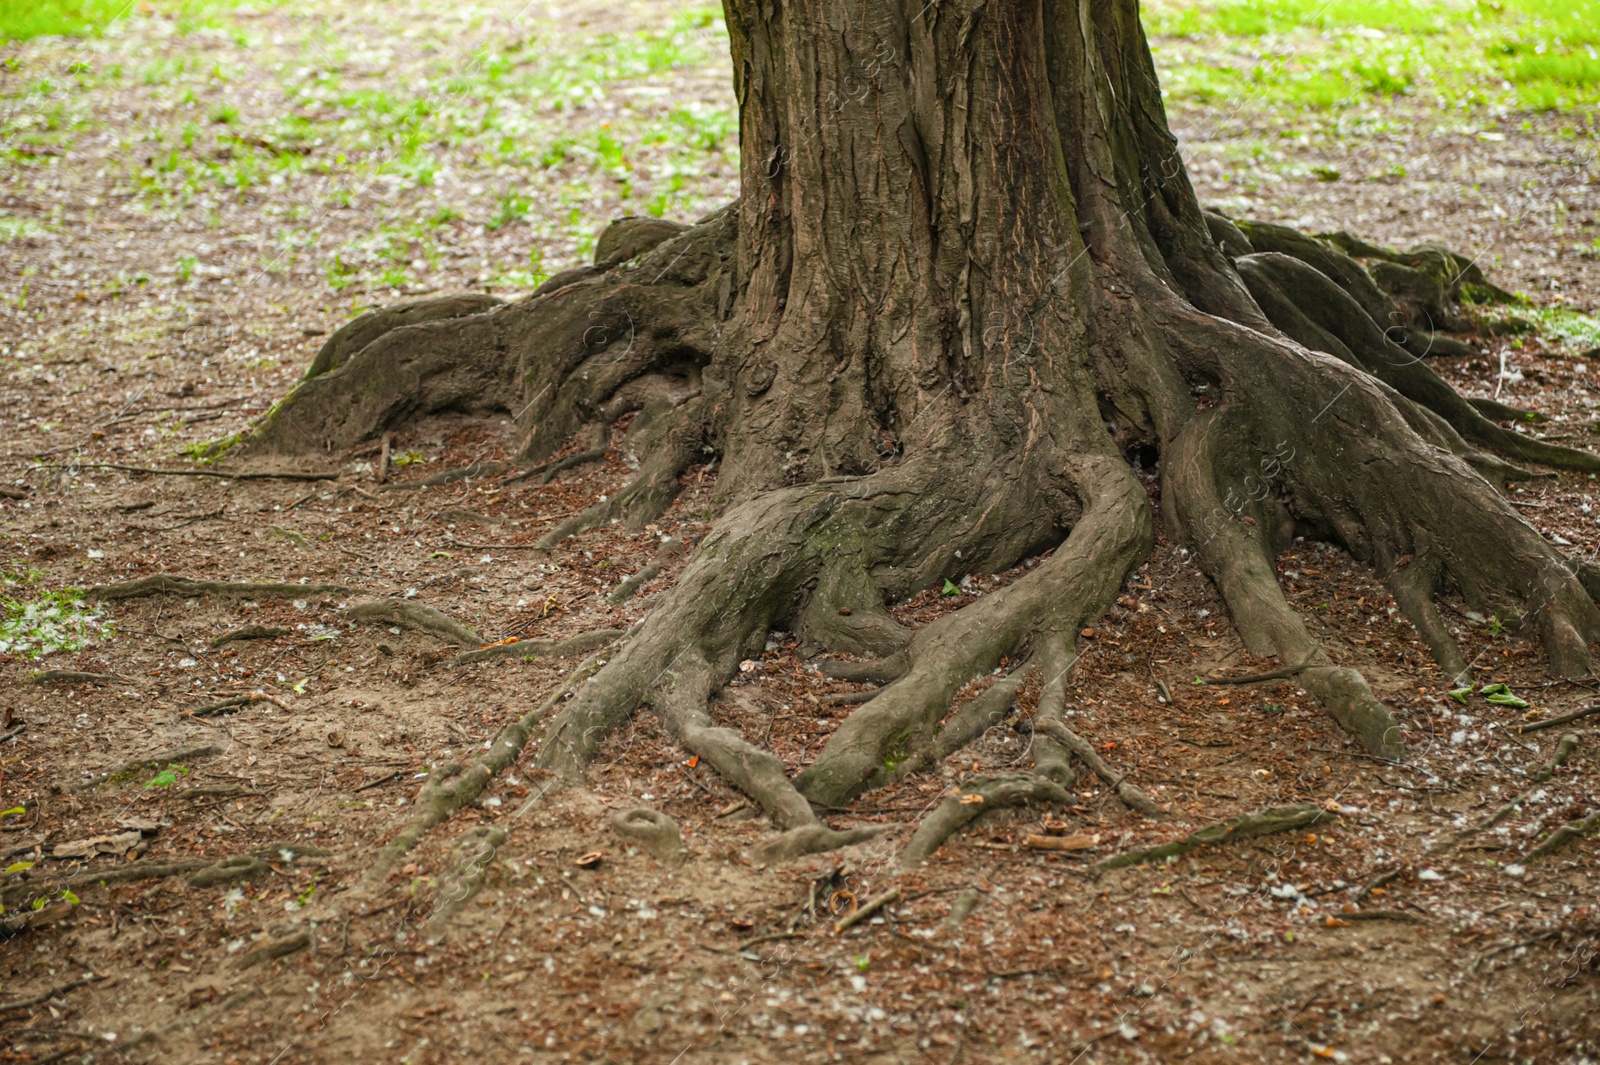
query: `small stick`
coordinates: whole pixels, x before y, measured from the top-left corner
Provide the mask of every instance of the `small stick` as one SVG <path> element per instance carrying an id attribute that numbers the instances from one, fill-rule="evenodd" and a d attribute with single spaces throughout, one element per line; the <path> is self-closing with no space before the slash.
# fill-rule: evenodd
<path id="1" fill-rule="evenodd" d="M 805 939 L 808 935 L 798 932 L 783 932 L 763 935 L 748 939 L 735 948 L 735 953 L 741 953 L 755 946 L 766 943 L 794 939 Z"/>
<path id="2" fill-rule="evenodd" d="M 892 888 L 861 906 L 847 916 L 835 923 L 834 929 L 836 933 L 841 933 L 861 922 L 900 897 L 900 888 Z"/>
<path id="3" fill-rule="evenodd" d="M 215 470 L 172 470 L 105 463 L 82 463 L 70 465 L 47 465 L 40 468 L 64 470 L 79 469 L 103 469 L 152 475 L 206 477 L 230 480 L 244 480 L 267 479 L 298 481 L 328 481 L 339 479 L 336 473 L 287 472 L 281 473 L 251 472 L 227 472 Z"/>
<path id="4" fill-rule="evenodd" d="M 1538 720 L 1518 727 L 1516 731 L 1520 734 L 1525 734 L 1563 725 L 1595 714 L 1600 713 L 1600 704 L 1595 704 L 1588 707 L 1560 716 Z"/>
<path id="5" fill-rule="evenodd" d="M 263 692 L 253 692 L 248 694 L 233 697 L 206 705 L 189 712 L 189 716 L 196 717 L 214 716 L 229 710 L 258 702 L 268 702 L 282 709 L 289 709 L 286 705 L 275 698 Z"/>
<path id="6" fill-rule="evenodd" d="M 377 466 L 375 479 L 377 484 L 383 485 L 387 478 L 394 433 L 390 432 L 385 432 L 382 437 L 381 450 Z"/>
<path id="7" fill-rule="evenodd" d="M 6 1003 L 0 1003 L 0 1012 L 26 1008 L 46 1002 L 58 996 L 92 983 L 104 980 L 104 976 L 92 973 L 82 978 L 70 981 L 30 997 Z"/>

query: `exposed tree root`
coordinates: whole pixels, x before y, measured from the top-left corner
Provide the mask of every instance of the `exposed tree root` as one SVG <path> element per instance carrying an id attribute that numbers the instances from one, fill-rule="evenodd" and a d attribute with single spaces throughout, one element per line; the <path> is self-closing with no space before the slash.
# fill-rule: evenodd
<path id="1" fill-rule="evenodd" d="M 416 481 L 390 482 L 383 485 L 383 491 L 406 491 L 446 485 L 476 478 L 493 476 L 505 472 L 513 467 L 509 464 L 497 462 L 471 463 L 465 467 L 444 471 Z"/>
<path id="2" fill-rule="evenodd" d="M 930 858 L 948 838 L 984 814 L 994 810 L 1037 802 L 1069 803 L 1072 799 L 1063 788 L 1052 781 L 1030 773 L 1010 773 L 973 777 L 959 786 L 958 793 L 947 798 L 922 821 L 900 857 L 900 868 L 911 869 Z"/>
<path id="3" fill-rule="evenodd" d="M 816 823 L 810 804 L 790 780 L 781 760 L 749 743 L 735 730 L 715 726 L 705 706 L 714 686 L 709 666 L 686 655 L 671 667 L 665 684 L 656 698 L 657 709 L 677 739 L 690 751 L 707 761 L 721 776 L 761 806 L 779 828 L 788 830 Z"/>
<path id="4" fill-rule="evenodd" d="M 346 607 L 344 613 L 349 619 L 397 626 L 402 628 L 430 632 L 456 644 L 469 647 L 481 644 L 482 640 L 477 633 L 432 607 L 406 599 L 379 599 Z"/>
<path id="5" fill-rule="evenodd" d="M 59 683 L 72 684 L 92 684 L 100 686 L 115 684 L 126 683 L 127 678 L 114 674 L 65 670 L 47 670 L 37 675 L 34 679 L 36 683 L 45 684 Z"/>
<path id="6" fill-rule="evenodd" d="M 221 715 L 257 702 L 268 702 L 282 709 L 288 709 L 282 702 L 263 692 L 253 692 L 248 694 L 232 697 L 204 705 L 188 712 L 191 717 L 205 717 Z"/>
<path id="7" fill-rule="evenodd" d="M 354 355 L 381 336 L 403 326 L 467 316 L 484 312 L 502 304 L 500 299 L 485 294 L 463 293 L 422 300 L 367 312 L 350 321 L 333 333 L 323 345 L 308 368 L 305 377 L 310 379 L 339 368 Z"/>
<path id="8" fill-rule="evenodd" d="M 591 631 L 561 640 L 516 640 L 494 644 L 461 654 L 446 661 L 444 665 L 453 667 L 505 658 L 538 659 L 559 659 L 588 653 L 610 645 L 627 634 L 625 630 L 604 629 Z"/>
<path id="9" fill-rule="evenodd" d="M 1151 817 L 1162 817 L 1166 812 L 1145 793 L 1126 780 L 1126 774 L 1115 774 L 1088 742 L 1060 721 L 1040 720 L 1036 717 L 1034 727 L 1062 745 L 1105 781 L 1125 806 Z"/>
<path id="10" fill-rule="evenodd" d="M 299 931 L 279 937 L 266 940 L 240 955 L 236 967 L 242 969 L 249 968 L 263 962 L 285 957 L 307 948 L 311 945 L 311 933 L 307 931 Z"/>
<path id="11" fill-rule="evenodd" d="M 8 911 L 30 900 L 54 895 L 65 889 L 81 892 L 97 886 L 179 876 L 197 876 L 203 871 L 209 872 L 200 886 L 226 882 L 228 878 L 238 879 L 233 872 L 252 862 L 267 860 L 282 860 L 286 854 L 290 858 L 326 856 L 328 852 L 314 847 L 287 843 L 252 851 L 247 854 L 222 858 L 206 857 L 159 862 L 151 861 L 136 861 L 78 871 L 66 876 L 46 875 L 8 885 L 0 894 L 0 901 Z"/>
<path id="12" fill-rule="evenodd" d="M 1204 846 L 1222 846 L 1242 840 L 1306 827 L 1331 819 L 1336 815 L 1315 804 L 1305 803 L 1266 808 L 1206 826 L 1177 841 L 1125 853 L 1097 863 L 1090 868 L 1095 873 L 1163 860 L 1185 854 Z"/>
<path id="13" fill-rule="evenodd" d="M 1353 297 L 1321 271 L 1296 258 L 1279 254 L 1264 254 L 1240 258 L 1235 264 L 1258 304 L 1276 326 L 1308 348 L 1324 352 L 1367 371 L 1413 401 L 1440 416 L 1465 441 L 1518 460 L 1562 468 L 1589 471 L 1600 470 L 1600 456 L 1538 441 L 1496 425 L 1417 357 L 1391 340 Z"/>
<path id="14" fill-rule="evenodd" d="M 1148 547 L 1151 535 L 1146 497 L 1124 464 L 1085 464 L 1079 475 L 1087 506 L 1066 542 L 1050 557 L 1014 583 L 920 630 L 907 649 L 911 669 L 850 717 L 835 732 L 817 758 L 796 782 L 811 800 L 838 806 L 866 789 L 888 780 L 885 758 L 894 761 L 927 742 L 954 691 L 970 677 L 991 668 L 1035 629 L 1058 628 L 1073 630 L 1109 605 L 1127 572 Z"/>
<path id="15" fill-rule="evenodd" d="M 429 924 L 429 938 L 431 942 L 442 942 L 449 924 L 478 893 L 498 850 L 508 836 L 506 828 L 490 825 L 477 825 L 467 830 L 452 849 L 451 863 L 446 873 L 440 877 L 435 887 L 435 909 Z"/>
<path id="16" fill-rule="evenodd" d="M 209 594 L 264 599 L 290 599 L 319 594 L 350 594 L 352 590 L 344 586 L 332 584 L 300 584 L 269 582 L 236 582 L 200 580 L 179 576 L 161 574 L 139 578 L 126 582 L 88 588 L 87 594 L 101 599 L 116 600 L 163 595 L 194 597 Z"/>
<path id="17" fill-rule="evenodd" d="M 1518 734 L 1527 734 L 1570 723 L 1600 713 L 1600 704 L 1594 704 L 1569 713 L 1526 723 L 1517 727 Z"/>
<path id="18" fill-rule="evenodd" d="M 892 771 L 892 779 L 900 780 L 933 765 L 970 744 L 989 729 L 999 724 L 1012 709 L 1018 691 L 1031 669 L 1031 663 L 1016 669 L 956 710 L 943 725 L 928 746 L 912 753 Z"/>
<path id="19" fill-rule="evenodd" d="M 1528 787 L 1516 796 L 1476 822 L 1428 848 L 1424 853 L 1424 858 L 1432 858 L 1460 847 L 1466 841 L 1496 825 L 1522 808 L 1534 791 L 1552 778 L 1556 770 L 1561 766 L 1580 748 L 1578 735 L 1569 733 L 1561 736 L 1550 759 L 1535 772 Z"/>
<path id="20" fill-rule="evenodd" d="M 501 729 L 488 750 L 465 766 L 452 763 L 437 767 L 420 789 L 410 818 L 374 858 L 361 879 L 360 886 L 369 890 L 381 884 L 400 861 L 430 829 L 446 821 L 454 812 L 475 801 L 482 795 L 495 775 L 517 761 L 535 728 L 548 714 L 600 668 L 601 660 L 593 656 L 577 666 L 544 702 Z"/>
<path id="21" fill-rule="evenodd" d="M 1507 421 L 1533 423 L 1549 423 L 1549 417 L 1539 412 L 1513 407 L 1493 399 L 1482 397 L 1468 397 L 1466 401 L 1487 418 L 1493 421 Z"/>
<path id="22" fill-rule="evenodd" d="M 679 861 L 683 855 L 682 839 L 678 823 L 672 818 L 654 809 L 639 807 L 630 809 L 613 811 L 609 817 L 610 826 L 619 836 L 641 845 L 646 851 L 659 860 L 668 863 Z"/>
<path id="23" fill-rule="evenodd" d="M 1600 810 L 1596 810 L 1581 818 L 1570 821 L 1558 827 L 1529 852 L 1525 860 L 1530 861 L 1545 857 L 1560 849 L 1573 840 L 1585 837 L 1600 830 Z"/>
<path id="24" fill-rule="evenodd" d="M 632 598 L 641 588 L 655 578 L 664 566 L 682 554 L 693 544 L 680 537 L 664 540 L 650 562 L 639 570 L 622 581 L 608 596 L 608 602 L 614 606 L 620 605 Z"/>
<path id="25" fill-rule="evenodd" d="M 1037 708 L 1031 723 L 1032 733 L 1030 752 L 1037 774 L 1065 788 L 1071 787 L 1076 777 L 1068 761 L 1073 748 L 1051 733 L 1052 726 L 1065 727 L 1062 720 L 1065 705 L 1067 676 L 1078 658 L 1071 638 L 1055 632 L 1049 632 L 1040 637 L 1036 654 L 1041 674 L 1041 685 Z"/>
<path id="26" fill-rule="evenodd" d="M 157 476 L 195 477 L 227 480 L 231 481 L 254 480 L 325 481 L 338 480 L 338 473 L 327 473 L 296 471 L 271 472 L 267 471 L 228 471 L 213 469 L 182 469 L 176 470 L 140 467 L 106 463 L 83 463 L 70 465 L 42 465 L 35 468 L 68 470 L 89 469 L 103 469 Z"/>
<path id="27" fill-rule="evenodd" d="M 1098 617 L 1154 543 L 1153 501 L 1126 456 L 1155 453 L 1163 522 L 1216 585 L 1248 650 L 1277 662 L 1341 726 L 1383 759 L 1403 756 L 1402 728 L 1360 675 L 1317 643 L 1278 585 L 1275 559 L 1299 535 L 1336 542 L 1376 571 L 1450 678 L 1466 679 L 1468 664 L 1433 602 L 1456 591 L 1478 611 L 1534 624 L 1556 670 L 1569 678 L 1590 670 L 1588 641 L 1600 636 L 1600 570 L 1564 560 L 1496 492 L 1491 481 L 1528 476 L 1527 463 L 1600 471 L 1600 459 L 1505 429 L 1526 412 L 1465 401 L 1421 360 L 1474 350 L 1437 332 L 1467 326 L 1462 303 L 1504 298 L 1467 259 L 1427 246 L 1404 252 L 1203 214 L 1175 155 L 1132 4 L 1105 5 L 1102 33 L 1082 35 L 1054 15 L 985 17 L 952 34 L 925 20 L 909 31 L 932 64 L 976 71 L 956 102 L 883 80 L 871 115 L 814 128 L 782 65 L 814 54 L 815 12 L 729 22 L 740 51 L 745 198 L 692 226 L 628 218 L 601 235 L 594 264 L 560 273 L 519 304 L 429 300 L 357 321 L 330 340 L 307 379 L 240 446 L 244 454 L 301 454 L 351 446 L 432 411 L 507 411 L 520 434 L 515 461 L 539 479 L 605 455 L 626 415 L 620 454 L 638 470 L 628 485 L 548 529 L 531 548 L 542 551 L 614 521 L 638 530 L 668 509 L 689 467 L 706 462 L 725 513 L 677 579 L 552 719 L 535 710 L 496 751 L 516 752 L 541 727 L 536 762 L 560 781 L 577 781 L 609 733 L 649 704 L 681 743 L 758 804 L 784 833 L 761 850 L 774 858 L 840 843 L 814 814 L 939 761 L 1005 716 L 1023 670 L 951 713 L 955 692 L 1011 657 L 1042 671 L 1031 794 L 1056 793 L 1081 759 L 1136 810 L 1160 811 L 1062 723 L 1075 632 Z M 802 651 L 868 655 L 872 662 L 825 664 L 830 676 L 879 684 L 799 773 L 714 718 L 716 694 L 778 627 L 795 633 Z M 412 820 L 374 867 L 381 878 L 426 829 L 481 792 L 494 768 L 482 761 L 429 779 Z M 1001 572 L 1029 560 L 1020 577 L 913 632 L 890 616 L 889 605 L 966 572 Z M 828 161 L 894 141 L 917 180 L 866 186 Z M 998 133 L 977 146 L 962 128 L 927 143 L 905 131 L 952 130 L 946 107 L 984 106 Z M 611 594 L 621 604 L 663 568 L 672 544 Z M 511 645 L 469 652 L 456 662 L 527 651 Z"/>
<path id="28" fill-rule="evenodd" d="M 899 899 L 902 892 L 897 886 L 884 892 L 863 904 L 835 923 L 834 930 L 836 934 L 841 933 L 869 918 L 891 903 Z"/>
<path id="29" fill-rule="evenodd" d="M 174 749 L 157 753 L 141 759 L 136 759 L 78 785 L 73 790 L 81 791 L 91 789 L 105 783 L 120 783 L 143 771 L 220 755 L 223 748 L 211 745 Z"/>
<path id="30" fill-rule="evenodd" d="M 866 826 L 843 830 L 835 830 L 820 824 L 812 824 L 789 830 L 762 842 L 752 852 L 752 860 L 759 865 L 776 865 L 812 854 L 822 853 L 865 842 L 881 834 L 885 829 L 881 826 Z"/>
<path id="31" fill-rule="evenodd" d="M 898 653 L 887 657 L 862 661 L 826 661 L 819 664 L 818 669 L 825 677 L 849 682 L 885 685 L 901 679 L 910 667 L 909 655 Z"/>
<path id="32" fill-rule="evenodd" d="M 287 634 L 289 630 L 283 627 L 275 626 L 247 625 L 214 638 L 211 642 L 214 647 L 219 647 L 230 642 L 275 638 Z"/>

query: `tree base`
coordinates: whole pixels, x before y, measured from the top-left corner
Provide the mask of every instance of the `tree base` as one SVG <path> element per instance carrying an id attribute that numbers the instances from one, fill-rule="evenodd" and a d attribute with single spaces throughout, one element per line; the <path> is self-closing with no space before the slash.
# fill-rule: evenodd
<path id="1" fill-rule="evenodd" d="M 252 456 L 346 448 L 431 411 L 508 411 L 520 430 L 519 461 L 540 476 L 564 469 L 560 448 L 593 458 L 626 416 L 623 450 L 639 471 L 627 488 L 549 531 L 537 548 L 615 521 L 637 530 L 667 510 L 689 465 L 713 457 L 726 510 L 671 589 L 554 716 L 524 723 L 539 768 L 577 780 L 609 733 L 648 703 L 680 742 L 753 800 L 783 833 L 763 855 L 771 861 L 854 840 L 822 827 L 817 814 L 947 757 L 1009 711 L 1025 678 L 1040 680 L 1031 775 L 970 783 L 988 806 L 1060 798 L 1077 762 L 1106 778 L 1136 810 L 1158 812 L 1060 722 L 1075 634 L 1105 611 L 1152 546 L 1156 512 L 1216 585 L 1248 650 L 1271 659 L 1377 758 L 1403 758 L 1403 728 L 1357 671 L 1332 661 L 1282 594 L 1273 560 L 1298 535 L 1333 541 L 1374 568 L 1454 686 L 1470 682 L 1470 668 L 1433 604 L 1447 590 L 1501 619 L 1535 626 L 1561 675 L 1586 676 L 1600 617 L 1576 570 L 1501 500 L 1491 481 L 1527 476 L 1526 463 L 1595 470 L 1600 459 L 1505 431 L 1447 385 L 1417 353 L 1454 350 L 1418 324 L 1456 324 L 1456 299 L 1495 294 L 1482 277 L 1457 269 L 1455 289 L 1426 285 L 1423 267 L 1448 252 L 1389 253 L 1343 235 L 1329 240 L 1207 216 L 1227 290 L 1185 300 L 1147 273 L 1122 271 L 1120 284 L 1086 288 L 1075 331 L 1035 314 L 1029 341 L 982 391 L 960 375 L 907 421 L 859 406 L 851 362 L 830 376 L 788 371 L 787 343 L 801 366 L 815 365 L 793 328 L 772 325 L 732 283 L 738 236 L 732 208 L 689 228 L 629 219 L 602 236 L 600 262 L 556 276 L 519 304 L 456 296 L 367 315 L 334 334 L 302 383 L 240 446 Z M 800 773 L 710 716 L 707 703 L 777 626 L 794 630 L 808 649 L 869 655 L 860 673 L 882 682 Z M 1020 579 L 912 633 L 891 618 L 885 605 L 960 573 L 998 571 L 1044 552 Z M 975 813 L 956 804 L 936 811 L 905 857 L 919 862 Z M 1023 666 L 965 706 L 951 706 L 959 689 L 1008 660 Z M 1129 459 L 1160 462 L 1157 500 L 1134 474 Z M 1071 341 L 1072 359 L 1050 366 L 1044 355 Z M 1394 268 L 1369 272 L 1347 249 Z"/>

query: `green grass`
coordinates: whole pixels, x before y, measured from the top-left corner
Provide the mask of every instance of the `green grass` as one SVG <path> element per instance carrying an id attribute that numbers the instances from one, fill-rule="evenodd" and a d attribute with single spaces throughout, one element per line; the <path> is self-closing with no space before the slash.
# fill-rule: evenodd
<path id="1" fill-rule="evenodd" d="M 207 23 L 215 12 L 236 6 L 243 0 L 95 0 L 0 0 L 0 40 L 21 40 L 42 36 L 64 35 L 81 36 L 98 34 L 118 18 L 135 18 L 153 14 L 176 18 L 182 29 Z"/>
<path id="2" fill-rule="evenodd" d="M 80 591 L 73 589 L 57 591 L 44 590 L 27 597 L 5 594 L 32 584 L 31 575 L 6 574 L 1 582 L 7 593 L 0 593 L 0 653 L 35 659 L 56 651 L 78 651 L 100 637 L 113 634 L 111 627 L 103 621 L 99 608 L 85 605 Z"/>
<path id="3" fill-rule="evenodd" d="M 1440 107 L 1537 111 L 1568 110 L 1600 103 L 1600 0 L 1233 0 L 1146 0 L 1143 10 L 1166 92 L 1174 100 L 1234 107 L 1290 107 L 1325 112 L 1414 95 Z"/>

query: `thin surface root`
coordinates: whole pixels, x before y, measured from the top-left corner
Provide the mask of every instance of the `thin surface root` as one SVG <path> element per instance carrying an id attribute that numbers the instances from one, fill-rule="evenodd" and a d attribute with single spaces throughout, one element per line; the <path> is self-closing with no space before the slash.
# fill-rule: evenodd
<path id="1" fill-rule="evenodd" d="M 1204 846 L 1221 846 L 1247 839 L 1298 829 L 1332 819 L 1336 815 L 1313 803 L 1301 803 L 1267 808 L 1211 824 L 1176 841 L 1128 852 L 1105 860 L 1091 867 L 1093 873 L 1159 861 L 1185 854 Z"/>
<path id="2" fill-rule="evenodd" d="M 1108 784 L 1125 806 L 1151 817 L 1162 817 L 1165 812 L 1150 796 L 1126 780 L 1126 774 L 1116 774 L 1087 741 L 1059 721 L 1041 721 L 1035 717 L 1034 727 L 1036 732 L 1043 732 L 1069 750 Z"/>
<path id="3" fill-rule="evenodd" d="M 947 798 L 922 821 L 900 857 L 900 866 L 904 869 L 914 868 L 930 858 L 947 839 L 981 816 L 991 811 L 1037 802 L 1070 803 L 1070 795 L 1055 782 L 1030 773 L 1009 773 L 973 777 L 960 786 L 958 793 Z"/>
<path id="4" fill-rule="evenodd" d="M 886 830 L 881 826 L 867 826 L 841 830 L 832 829 L 820 824 L 813 824 L 786 831 L 763 842 L 752 851 L 751 858 L 757 865 L 772 866 L 812 854 L 823 853 L 864 842 L 874 838 Z"/>
<path id="5" fill-rule="evenodd" d="M 199 580 L 181 576 L 160 574 L 125 582 L 89 588 L 87 595 L 106 600 L 118 600 L 162 595 L 197 596 L 213 594 L 261 599 L 290 599 L 319 594 L 349 594 L 353 590 L 341 585 L 329 584 L 298 584 L 274 582 L 238 582 Z"/>
<path id="6" fill-rule="evenodd" d="M 626 629 L 602 629 L 583 633 L 560 641 L 512 639 L 467 652 L 447 660 L 444 665 L 454 667 L 503 658 L 542 659 L 554 659 L 570 657 L 595 651 L 614 643 L 626 634 Z"/>

